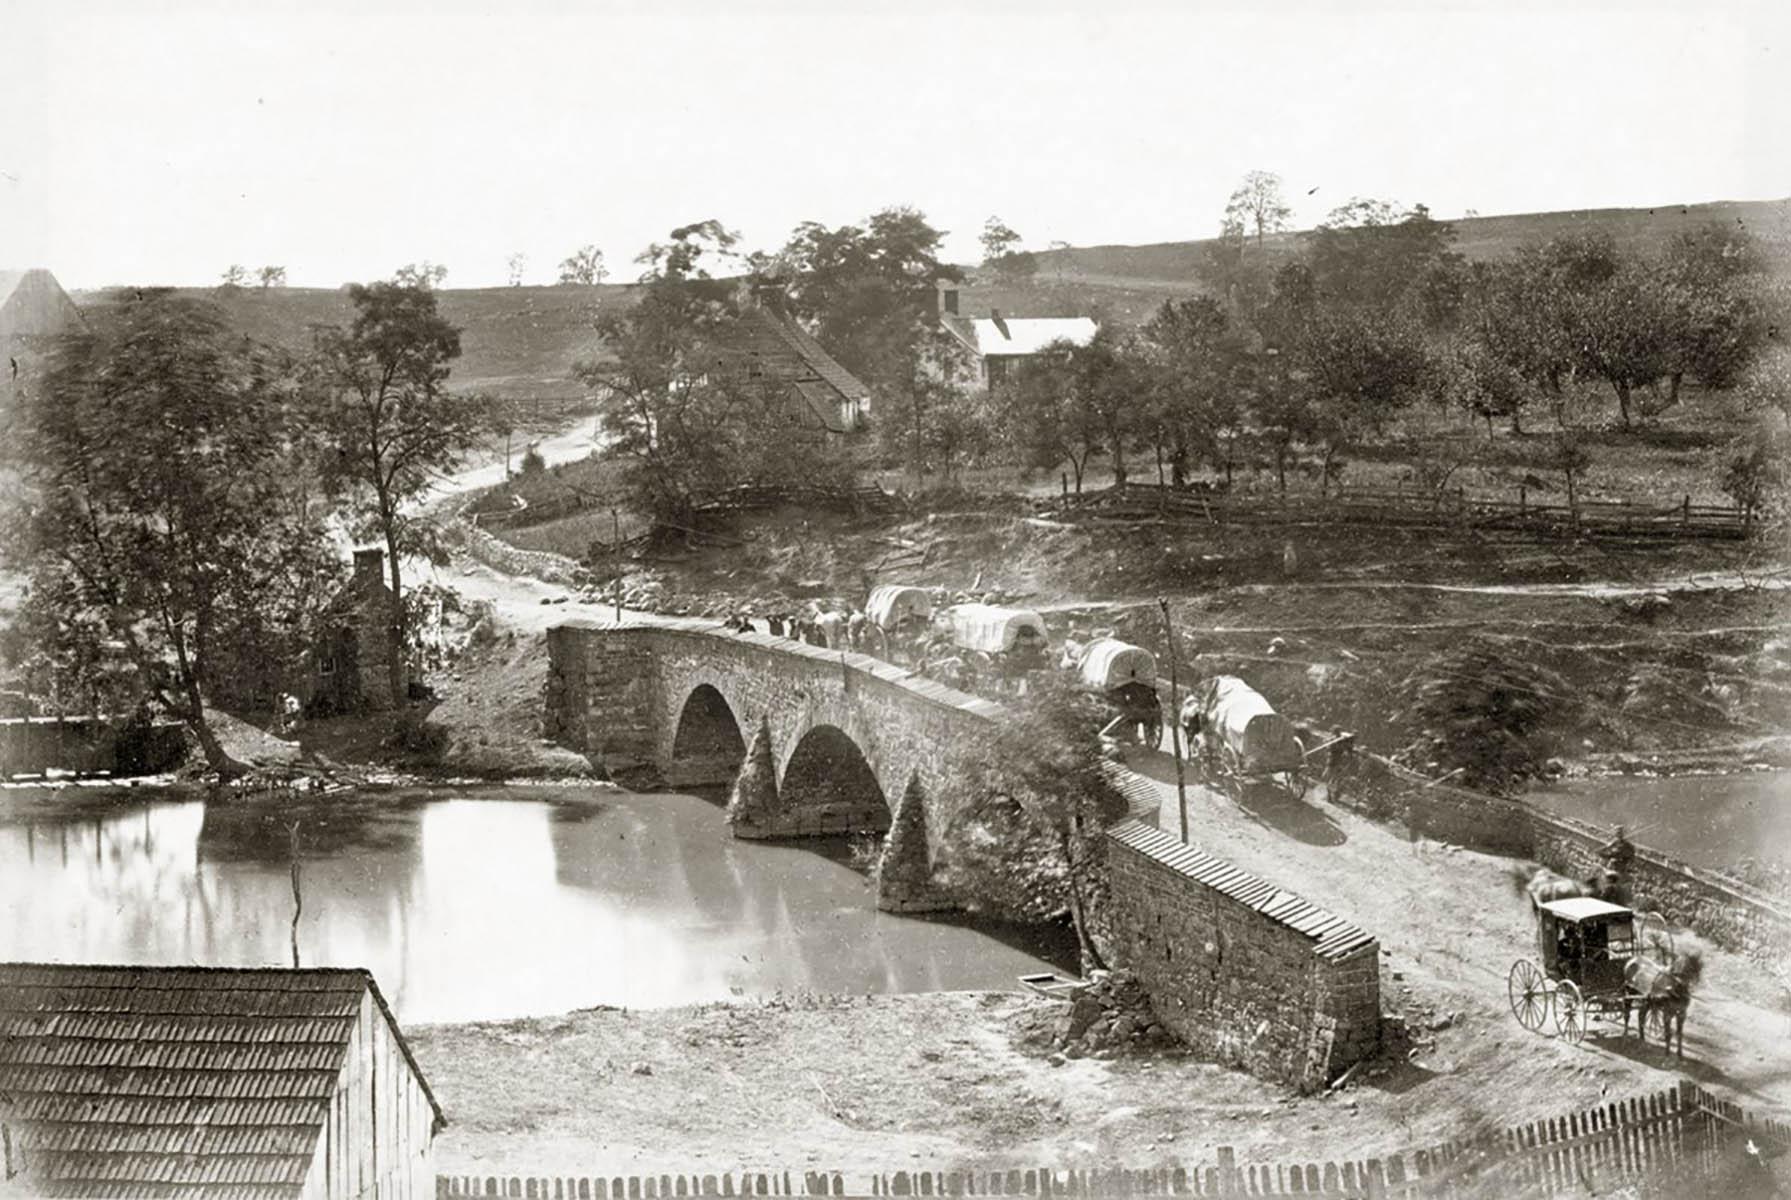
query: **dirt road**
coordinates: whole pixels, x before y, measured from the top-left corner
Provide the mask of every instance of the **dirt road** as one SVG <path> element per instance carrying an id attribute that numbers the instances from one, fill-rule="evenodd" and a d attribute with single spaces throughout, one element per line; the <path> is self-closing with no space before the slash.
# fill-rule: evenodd
<path id="1" fill-rule="evenodd" d="M 1579 1049 L 1556 1045 L 1520 1029 L 1508 1009 L 1505 978 L 1514 960 L 1537 954 L 1528 907 L 1509 882 L 1512 860 L 1404 836 L 1400 829 L 1371 821 L 1327 802 L 1322 787 L 1314 787 L 1303 801 L 1272 789 L 1253 789 L 1236 800 L 1191 784 L 1188 789 L 1190 840 L 1245 869 L 1275 881 L 1367 928 L 1384 947 L 1382 993 L 1391 1008 L 1408 998 L 1440 1011 L 1460 1011 L 1470 1034 L 1452 1052 L 1458 1064 L 1521 1071 L 1555 1069 L 1563 1062 L 1589 1064 L 1623 1061 L 1676 1070 L 1744 1104 L 1791 1112 L 1791 1055 L 1786 1048 L 1787 1014 L 1782 986 L 1758 965 L 1684 935 L 1680 947 L 1697 946 L 1705 956 L 1705 972 L 1686 1026 L 1684 1061 L 1671 1060 L 1656 1046 L 1643 1047 L 1632 1038 L 1589 1038 Z M 1169 755 L 1140 749 L 1131 753 L 1129 764 L 1155 784 L 1162 827 L 1175 831 L 1179 824 L 1173 762 Z"/>

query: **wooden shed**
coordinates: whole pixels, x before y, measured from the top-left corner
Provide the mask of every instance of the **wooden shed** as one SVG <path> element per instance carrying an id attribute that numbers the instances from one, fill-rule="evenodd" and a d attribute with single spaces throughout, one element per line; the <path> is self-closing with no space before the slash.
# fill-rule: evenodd
<path id="1" fill-rule="evenodd" d="M 446 1123 L 370 973 L 356 969 L 276 969 L 0 964 L 0 1154 L 7 1186 L 44 1197 L 294 1200 L 425 1200 L 435 1192 L 433 1139 Z"/>

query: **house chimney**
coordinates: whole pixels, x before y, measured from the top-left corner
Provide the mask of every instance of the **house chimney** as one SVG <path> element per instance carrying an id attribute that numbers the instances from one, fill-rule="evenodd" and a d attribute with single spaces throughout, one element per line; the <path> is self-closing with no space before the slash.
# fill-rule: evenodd
<path id="1" fill-rule="evenodd" d="M 1004 339 L 1011 341 L 1012 339 L 1010 331 L 1006 322 L 997 309 L 991 308 L 991 320 Z"/>
<path id="2" fill-rule="evenodd" d="M 383 563 L 384 551 L 376 547 L 355 550 L 353 555 L 354 567 L 354 580 L 357 585 L 373 584 L 378 585 L 383 583 Z"/>
<path id="3" fill-rule="evenodd" d="M 936 285 L 938 296 L 938 310 L 941 316 L 948 315 L 954 316 L 959 314 L 959 296 L 958 289 L 945 280 L 937 280 Z"/>

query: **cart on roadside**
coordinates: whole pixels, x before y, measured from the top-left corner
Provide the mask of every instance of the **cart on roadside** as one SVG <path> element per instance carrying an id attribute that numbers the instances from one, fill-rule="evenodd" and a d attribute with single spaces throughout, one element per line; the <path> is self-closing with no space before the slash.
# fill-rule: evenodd
<path id="1" fill-rule="evenodd" d="M 1304 796 L 1308 785 L 1305 749 L 1291 721 L 1277 713 L 1266 699 L 1239 677 L 1220 675 L 1205 680 L 1188 698 L 1180 715 L 1186 736 L 1207 783 L 1226 788 L 1265 782 L 1279 785 L 1297 799 Z"/>
<path id="2" fill-rule="evenodd" d="M 1156 686 L 1156 660 L 1148 650 L 1111 638 L 1100 638 L 1085 646 L 1076 669 L 1083 687 L 1101 696 L 1116 714 L 1101 731 L 1103 737 L 1134 738 L 1152 750 L 1160 747 L 1163 727 L 1162 702 Z"/>
<path id="3" fill-rule="evenodd" d="M 1629 964 L 1642 955 L 1670 962 L 1670 941 L 1650 932 L 1650 918 L 1625 906 L 1592 897 L 1582 896 L 1536 903 L 1537 958 L 1515 960 L 1508 973 L 1508 998 L 1513 1015 L 1526 1030 L 1541 1033 L 1547 1028 L 1567 1042 L 1580 1043 L 1593 1025 L 1619 1022 L 1626 1031 L 1630 1011 L 1641 997 L 1628 984 Z M 1663 1009 L 1641 1004 L 1638 1036 L 1664 1038 Z"/>

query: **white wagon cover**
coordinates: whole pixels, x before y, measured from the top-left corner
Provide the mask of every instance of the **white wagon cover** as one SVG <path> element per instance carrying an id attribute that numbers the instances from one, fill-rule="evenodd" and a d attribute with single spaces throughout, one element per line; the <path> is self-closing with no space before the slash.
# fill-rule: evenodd
<path id="1" fill-rule="evenodd" d="M 1233 676 L 1215 676 L 1203 685 L 1200 694 L 1204 735 L 1218 738 L 1236 757 L 1242 770 L 1248 773 L 1297 770 L 1303 759 L 1303 750 L 1291 723 L 1275 712 L 1267 700 L 1241 679 Z"/>
<path id="2" fill-rule="evenodd" d="M 1156 662 L 1150 651 L 1115 639 L 1105 638 L 1092 642 L 1085 650 L 1080 669 L 1082 682 L 1093 689 L 1109 690 L 1131 683 L 1153 688 L 1156 680 Z"/>
<path id="3" fill-rule="evenodd" d="M 873 588 L 866 605 L 866 615 L 871 623 L 885 630 L 892 630 L 906 618 L 914 617 L 924 621 L 931 618 L 933 611 L 932 595 L 925 589 L 913 586 L 886 584 Z"/>
<path id="4" fill-rule="evenodd" d="M 992 654 L 1010 651 L 1023 633 L 1029 631 L 1041 642 L 1049 640 L 1044 620 L 1035 611 L 976 603 L 953 606 L 943 613 L 957 647 Z"/>

